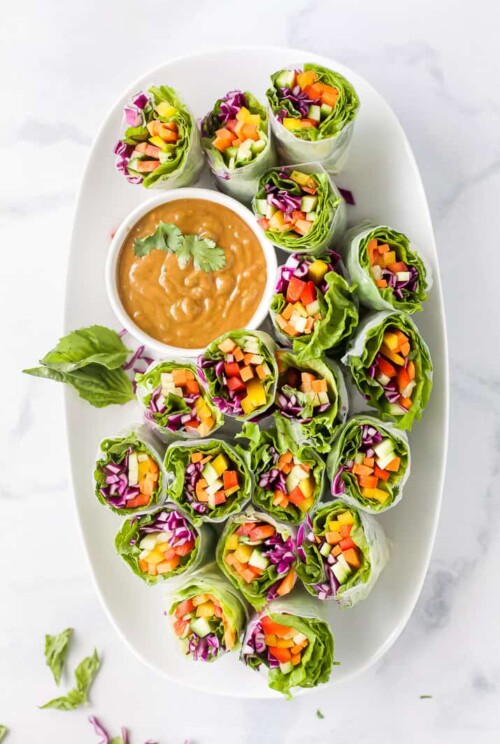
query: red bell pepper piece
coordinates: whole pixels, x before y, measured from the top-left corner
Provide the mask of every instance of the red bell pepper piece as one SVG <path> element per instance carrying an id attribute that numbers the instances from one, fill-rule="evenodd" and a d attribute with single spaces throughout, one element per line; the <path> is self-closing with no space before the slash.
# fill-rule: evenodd
<path id="1" fill-rule="evenodd" d="M 296 277 L 292 276 L 289 283 L 287 291 L 286 298 L 287 302 L 294 303 L 299 300 L 306 283 L 300 279 Z"/>
<path id="2" fill-rule="evenodd" d="M 300 301 L 306 306 L 310 304 L 316 300 L 317 294 L 316 286 L 313 281 L 308 281 L 305 286 L 302 292 L 300 297 Z"/>

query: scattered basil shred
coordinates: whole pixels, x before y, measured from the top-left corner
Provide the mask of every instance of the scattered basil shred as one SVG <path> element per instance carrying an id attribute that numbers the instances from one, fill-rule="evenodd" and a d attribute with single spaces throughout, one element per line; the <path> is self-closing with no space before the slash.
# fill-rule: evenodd
<path id="1" fill-rule="evenodd" d="M 226 257 L 223 249 L 217 245 L 213 240 L 196 235 L 184 235 L 177 225 L 170 223 L 160 222 L 155 232 L 143 238 L 137 238 L 134 242 L 134 254 L 139 257 L 143 257 L 149 254 L 154 249 L 161 250 L 165 252 L 175 254 L 181 268 L 185 268 L 192 258 L 195 270 L 206 272 L 221 270 L 226 264 Z"/>
<path id="2" fill-rule="evenodd" d="M 88 692 L 100 666 L 100 661 L 96 649 L 92 655 L 87 657 L 79 664 L 75 670 L 75 687 L 65 695 L 54 699 L 41 706 L 42 709 L 50 708 L 65 711 L 73 710 L 88 702 Z"/>
<path id="3" fill-rule="evenodd" d="M 59 685 L 70 642 L 73 632 L 73 628 L 68 628 L 57 635 L 52 636 L 48 634 L 45 637 L 45 656 L 46 662 L 53 674 L 55 682 Z"/>
<path id="4" fill-rule="evenodd" d="M 325 717 L 321 710 L 318 709 L 316 712 L 316 715 L 318 719 L 323 720 Z"/>

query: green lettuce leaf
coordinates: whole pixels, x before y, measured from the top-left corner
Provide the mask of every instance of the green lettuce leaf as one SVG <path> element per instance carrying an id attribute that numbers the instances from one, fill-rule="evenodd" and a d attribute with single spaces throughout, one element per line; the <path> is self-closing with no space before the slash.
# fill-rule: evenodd
<path id="1" fill-rule="evenodd" d="M 263 522 L 272 525 L 285 541 L 294 536 L 294 532 L 290 528 L 280 524 L 268 515 L 249 508 L 244 512 L 234 516 L 229 519 L 217 544 L 216 559 L 218 566 L 225 575 L 255 609 L 260 610 L 266 605 L 269 591 L 273 585 L 283 580 L 287 574 L 278 575 L 277 566 L 271 563 L 264 569 L 263 573 L 250 583 L 245 582 L 239 575 L 231 570 L 225 560 L 227 552 L 227 540 L 242 524 L 253 521 L 256 525 Z M 295 566 L 295 562 L 291 567 Z"/>
<path id="2" fill-rule="evenodd" d="M 171 506 L 166 506 L 138 517 L 125 520 L 115 538 L 115 545 L 117 552 L 135 574 L 147 584 L 154 585 L 181 575 L 189 575 L 207 560 L 212 548 L 214 540 L 213 531 L 209 525 L 202 525 L 197 527 L 189 523 L 189 527 L 196 535 L 194 547 L 188 555 L 182 557 L 178 566 L 170 573 L 153 576 L 143 572 L 139 565 L 139 556 L 142 551 L 139 545 L 141 530 L 151 524 L 160 512 L 173 510 Z"/>
<path id="3" fill-rule="evenodd" d="M 292 420 L 286 417 L 291 423 L 293 434 L 297 441 L 311 446 L 321 453 L 328 452 L 337 427 L 346 419 L 348 407 L 347 393 L 341 371 L 336 363 L 323 357 L 305 360 L 290 352 L 279 350 L 278 357 L 280 372 L 278 382 L 277 397 L 281 391 L 294 394 L 303 406 L 302 413 Z M 301 371 L 310 372 L 327 380 L 329 400 L 331 404 L 325 412 L 316 412 L 311 404 L 305 400 L 304 394 L 284 383 L 283 375 L 290 366 Z M 281 412 L 275 415 L 281 417 Z"/>
<path id="4" fill-rule="evenodd" d="M 280 455 L 290 450 L 302 464 L 310 466 L 315 483 L 315 488 L 313 496 L 314 503 L 310 511 L 314 510 L 321 498 L 323 488 L 325 465 L 322 459 L 310 445 L 298 442 L 291 423 L 283 417 L 277 414 L 273 416 L 275 425 L 274 429 L 262 430 L 256 423 L 246 423 L 237 438 L 243 438 L 247 440 L 246 446 L 238 447 L 249 463 L 250 470 L 254 473 L 255 483 L 253 502 L 268 513 L 275 519 L 288 524 L 296 525 L 303 521 L 305 514 L 296 506 L 290 502 L 286 507 L 273 505 L 274 491 L 268 490 L 259 485 L 260 476 L 271 469 L 273 460 L 271 450 L 273 446 Z"/>
<path id="5" fill-rule="evenodd" d="M 183 511 L 189 515 L 194 524 L 198 524 L 204 521 L 221 521 L 231 514 L 239 512 L 251 497 L 253 489 L 253 478 L 241 453 L 235 448 L 220 439 L 206 439 L 187 442 L 175 442 L 168 447 L 165 455 L 164 464 L 169 484 L 167 488 L 167 497 L 176 503 Z M 238 472 L 240 488 L 238 492 L 229 497 L 225 503 L 216 506 L 205 514 L 200 515 L 186 498 L 184 487 L 186 467 L 191 463 L 191 455 L 194 451 L 216 456 L 223 452 L 231 463 L 231 468 Z"/>
<path id="6" fill-rule="evenodd" d="M 432 363 L 429 351 L 417 328 L 410 318 L 400 311 L 374 313 L 366 316 L 342 361 L 349 366 L 356 385 L 369 404 L 377 410 L 380 417 L 385 421 L 393 421 L 398 428 L 411 429 L 414 421 L 420 419 L 423 411 L 429 400 L 432 388 Z M 391 404 L 387 401 L 382 387 L 375 378 L 370 377 L 369 371 L 380 348 L 385 331 L 390 327 L 396 327 L 410 338 L 411 350 L 408 358 L 412 360 L 415 366 L 415 376 L 416 386 L 411 396 L 412 406 L 405 414 L 397 404 Z"/>
<path id="7" fill-rule="evenodd" d="M 130 447 L 135 452 L 142 452 L 153 458 L 159 469 L 159 476 L 157 486 L 148 505 L 153 506 L 162 500 L 164 484 L 162 463 L 159 454 L 153 446 L 144 438 L 143 429 L 139 428 L 139 436 L 134 430 L 126 435 L 113 438 L 107 438 L 100 443 L 100 453 L 94 473 L 95 485 L 95 494 L 100 503 L 106 506 L 112 511 L 118 514 L 132 514 L 139 511 L 143 511 L 145 507 L 127 508 L 118 508 L 110 505 L 100 492 L 100 488 L 105 486 L 104 468 L 110 461 L 120 465 Z"/>
<path id="8" fill-rule="evenodd" d="M 100 659 L 95 649 L 93 655 L 85 658 L 75 669 L 75 687 L 64 696 L 58 697 L 39 707 L 43 709 L 51 708 L 66 711 L 73 710 L 88 702 L 88 692 L 100 666 Z"/>
<path id="9" fill-rule="evenodd" d="M 378 487 L 388 492 L 390 497 L 384 502 L 380 502 L 374 499 L 369 499 L 363 496 L 356 476 L 349 470 L 344 469 L 341 475 L 341 479 L 345 486 L 345 492 L 341 497 L 344 502 L 357 506 L 369 512 L 379 512 L 384 511 L 398 503 L 401 498 L 403 487 L 410 473 L 410 451 L 406 435 L 388 423 L 383 424 L 380 420 L 372 416 L 364 414 L 356 414 L 337 430 L 327 462 L 327 470 L 330 481 L 334 479 L 340 467 L 345 467 L 346 463 L 354 459 L 359 450 L 361 443 L 361 427 L 367 425 L 375 428 L 385 438 L 389 438 L 392 442 L 395 455 L 400 458 L 400 470 L 396 473 L 391 473 L 387 482 L 380 481 Z"/>
<path id="10" fill-rule="evenodd" d="M 353 281 L 357 283 L 359 297 L 362 304 L 374 310 L 399 310 L 409 314 L 422 310 L 422 306 L 427 298 L 427 293 L 432 285 L 431 277 L 422 259 L 405 234 L 383 225 L 376 226 L 363 224 L 351 229 L 346 235 L 344 248 L 347 266 Z M 408 267 L 414 267 L 419 277 L 416 292 L 411 292 L 406 289 L 402 289 L 403 299 L 399 300 L 394 296 L 393 289 L 389 287 L 381 289 L 376 286 L 375 280 L 370 270 L 371 266 L 367 248 L 369 242 L 374 239 L 389 245 L 391 250 L 396 251 L 396 261 L 403 261 Z"/>
<path id="11" fill-rule="evenodd" d="M 73 628 L 69 628 L 54 636 L 47 634 L 45 637 L 45 654 L 46 662 L 53 674 L 56 684 L 60 683 L 61 676 L 73 632 Z"/>

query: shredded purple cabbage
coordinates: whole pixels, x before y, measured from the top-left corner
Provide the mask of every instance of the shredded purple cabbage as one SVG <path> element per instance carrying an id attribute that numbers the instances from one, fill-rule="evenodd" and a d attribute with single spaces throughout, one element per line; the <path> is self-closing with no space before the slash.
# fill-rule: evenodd
<path id="1" fill-rule="evenodd" d="M 150 524 L 140 527 L 139 534 L 139 541 L 148 534 L 156 534 L 160 532 L 166 532 L 170 533 L 169 542 L 169 546 L 173 548 L 180 547 L 189 542 L 196 542 L 197 535 L 195 531 L 181 512 L 173 507 L 168 507 L 155 515 L 153 520 Z"/>
<path id="2" fill-rule="evenodd" d="M 140 492 L 139 485 L 129 486 L 128 469 L 129 456 L 133 450 L 129 447 L 121 463 L 111 461 L 104 465 L 99 465 L 99 468 L 105 477 L 105 485 L 99 489 L 102 496 L 111 505 L 116 508 L 126 507 L 128 501 L 139 495 Z"/>

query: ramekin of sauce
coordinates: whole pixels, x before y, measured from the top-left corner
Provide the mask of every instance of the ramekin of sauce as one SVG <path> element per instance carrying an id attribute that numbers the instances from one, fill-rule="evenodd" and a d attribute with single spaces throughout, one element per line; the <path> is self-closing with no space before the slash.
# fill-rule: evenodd
<path id="1" fill-rule="evenodd" d="M 106 264 L 106 283 L 109 300 L 118 319 L 137 340 L 159 354 L 176 353 L 191 357 L 197 356 L 213 339 L 230 330 L 245 327 L 253 330 L 263 322 L 268 312 L 276 279 L 277 263 L 275 250 L 256 223 L 253 213 L 231 197 L 204 188 L 183 188 L 160 194 L 146 201 L 130 213 L 117 230 L 111 243 Z M 137 256 L 134 250 L 135 239 L 151 236 L 162 222 L 176 225 L 184 235 L 194 235 L 211 240 L 224 251 L 225 261 L 223 268 L 212 271 L 196 270 L 192 259 L 182 268 L 176 254 L 154 248 L 147 255 Z"/>

